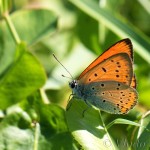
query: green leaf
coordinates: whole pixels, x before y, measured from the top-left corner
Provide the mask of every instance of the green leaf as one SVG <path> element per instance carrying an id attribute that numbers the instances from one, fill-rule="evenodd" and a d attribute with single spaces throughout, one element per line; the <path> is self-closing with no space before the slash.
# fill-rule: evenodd
<path id="1" fill-rule="evenodd" d="M 39 104 L 36 108 L 39 113 L 38 116 L 39 114 L 40 119 L 40 123 L 44 126 L 49 128 L 48 130 L 50 131 L 47 131 L 47 128 L 43 128 L 43 130 L 44 134 L 48 134 L 46 133 L 50 132 L 49 136 L 52 137 L 54 133 L 55 134 L 58 133 L 67 132 L 68 130 L 66 125 L 65 114 L 64 110 L 58 106 L 54 104 L 41 104 L 40 106 Z"/>
<path id="2" fill-rule="evenodd" d="M 144 34 L 133 27 L 134 26 L 129 25 L 125 22 L 123 22 L 118 19 L 111 14 L 107 11 L 99 6 L 98 1 L 88 0 L 68 0 L 72 3 L 87 14 L 98 21 L 101 22 L 107 27 L 121 37 L 124 38 L 126 37 L 131 38 L 131 39 L 136 50 L 138 54 L 142 57 L 149 63 L 150 63 L 150 55 L 149 50 L 150 44 L 149 40 Z"/>
<path id="3" fill-rule="evenodd" d="M 28 45 L 29 45 L 33 44 L 37 42 L 47 35 L 49 35 L 54 32 L 56 28 L 57 20 L 56 15 L 49 10 L 45 9 L 23 9 L 25 10 L 16 11 L 16 12 L 11 14 L 10 17 L 20 38 L 22 42 L 23 39 Z M 4 20 L 0 22 L 0 67 L 0 73 L 2 73 L 12 62 L 16 47 L 15 43 L 7 25 L 5 21 Z"/>
<path id="4" fill-rule="evenodd" d="M 39 149 L 43 150 L 60 149 L 64 149 L 64 150 L 68 149 L 73 149 L 73 139 L 71 134 L 68 130 L 66 123 L 65 113 L 64 109 L 63 109 L 57 105 L 53 104 L 44 104 L 41 96 L 39 91 L 36 91 L 36 92 L 29 96 L 25 102 L 25 100 L 20 103 L 21 108 L 32 116 L 32 120 L 34 120 L 34 122 L 38 122 L 36 125 L 37 128 L 35 132 L 36 145 L 38 145 Z M 39 123 L 39 127 L 38 125 Z M 39 140 L 38 138 L 39 136 Z"/>
<path id="5" fill-rule="evenodd" d="M 84 117 L 83 115 L 83 111 L 88 107 L 90 107 L 86 105 L 84 101 L 80 101 L 74 98 L 70 101 L 69 105 L 69 109 L 70 110 L 66 111 L 66 116 L 69 130 L 71 131 L 76 141 L 81 145 L 83 149 L 88 150 L 95 149 L 99 149 L 103 150 L 108 149 L 117 149 L 117 146 L 109 136 L 109 133 L 104 129 L 100 115 L 98 110 L 97 110 L 90 108 L 84 112 Z"/>
<path id="6" fill-rule="evenodd" d="M 17 111 L 7 115 L 1 122 L 0 127 L 0 149 L 3 150 L 10 150 L 14 149 L 14 150 L 18 149 L 25 150 L 32 150 L 37 148 L 46 150 L 49 149 L 50 145 L 49 143 L 41 133 L 40 129 L 40 125 L 38 129 L 35 125 L 31 127 L 31 122 L 30 122 L 23 116 L 26 112 L 19 110 L 21 112 L 17 112 Z M 29 125 L 22 128 L 22 126 L 20 126 L 20 123 L 24 123 L 27 124 L 27 121 Z M 17 107 L 16 110 L 18 109 Z M 36 130 L 39 129 L 38 131 Z"/>
<path id="7" fill-rule="evenodd" d="M 70 133 L 68 130 L 66 123 L 65 114 L 64 110 L 60 107 L 56 105 L 50 104 L 44 104 L 42 103 L 38 92 L 35 92 L 29 99 L 20 103 L 24 110 L 23 110 L 17 106 L 15 106 L 11 108 L 7 111 L 6 115 L 3 119 L 0 124 L 0 149 L 3 150 L 8 149 L 6 150 L 19 149 L 26 149 L 31 150 L 35 149 L 35 150 L 39 149 L 43 150 L 60 149 L 64 150 L 68 149 L 76 149 L 74 148 L 73 147 L 73 139 Z M 36 111 L 39 118 L 33 119 L 31 114 L 29 115 L 30 110 L 33 110 L 34 107 L 35 113 Z M 23 111 L 27 109 L 27 112 Z"/>
<path id="8" fill-rule="evenodd" d="M 35 109 L 38 113 L 39 118 L 39 122 L 41 126 L 41 130 L 42 134 L 50 145 L 49 148 L 52 149 L 72 149 L 72 147 L 73 139 L 71 135 L 68 131 L 67 125 L 66 124 L 65 113 L 63 109 L 58 106 L 54 104 L 40 104 L 39 106 L 39 102 L 36 102 L 35 107 Z"/>
<path id="9" fill-rule="evenodd" d="M 28 129 L 26 128 L 30 126 L 25 126 L 27 127 L 23 129 L 16 127 L 20 125 L 20 121 L 23 121 L 26 125 L 27 121 L 22 115 L 26 112 L 21 112 L 19 113 L 15 112 L 5 116 L 5 118 L 1 121 L 0 128 L 0 149 L 3 150 L 8 149 L 6 150 L 16 149 L 20 149 L 24 150 L 27 149 L 31 149 L 32 146 L 33 148 L 33 139 L 34 139 L 33 135 L 33 131 L 30 129 Z M 32 122 L 28 122 L 28 124 L 30 123 Z"/>
<path id="10" fill-rule="evenodd" d="M 99 47 L 98 31 L 98 22 L 89 16 L 80 11 L 79 10 L 78 17 L 78 21 L 77 19 L 78 23 L 77 21 L 78 26 L 76 28 L 77 35 L 78 35 L 82 43 L 90 49 L 98 53 L 99 53 L 100 45 Z"/>
<path id="11" fill-rule="evenodd" d="M 7 108 L 7 107 L 16 103 L 24 99 L 36 90 L 38 89 L 45 83 L 46 77 L 45 73 L 43 68 L 36 58 L 30 53 L 26 51 L 28 49 L 23 45 L 25 44 L 19 44 L 16 50 L 16 60 L 6 72 L 1 76 L 0 83 L 0 108 L 3 109 Z"/>
<path id="12" fill-rule="evenodd" d="M 49 148 L 56 150 L 61 150 L 59 149 L 66 150 L 73 150 L 76 148 L 73 148 L 73 139 L 70 133 L 68 132 L 61 132 L 63 133 L 59 133 L 53 136 L 51 139 L 50 144 L 51 142 L 51 147 Z"/>
<path id="13" fill-rule="evenodd" d="M 25 10 L 17 11 L 12 15 L 11 16 L 12 22 L 13 22 L 15 27 L 16 27 L 17 32 L 19 35 L 21 40 L 25 41 L 30 45 L 38 41 L 47 35 L 49 35 L 55 31 L 57 24 L 57 18 L 55 14 L 49 10 L 47 9 L 23 9 Z"/>
<path id="14" fill-rule="evenodd" d="M 140 126 L 138 127 L 142 126 L 138 123 L 125 119 L 118 118 L 114 120 L 106 126 L 107 129 L 111 127 L 112 125 L 117 124 L 126 124 L 136 126 Z"/>
<path id="15" fill-rule="evenodd" d="M 33 141 L 33 134 L 31 130 L 26 130 L 18 129 L 17 127 L 11 126 L 6 127 L 4 130 L 1 130 L 0 135 L 0 149 L 3 150 L 7 149 L 8 150 L 14 149 L 31 150 L 32 146 L 33 148 L 33 143 L 30 141 Z"/>
<path id="16" fill-rule="evenodd" d="M 143 115 L 143 117 L 140 122 L 141 124 L 141 125 L 138 131 L 137 136 L 137 137 L 134 141 L 134 143 L 137 143 L 133 145 L 133 149 L 138 150 L 142 150 L 140 149 L 146 150 L 150 149 L 150 111 L 146 113 L 148 114 L 147 115 Z"/>

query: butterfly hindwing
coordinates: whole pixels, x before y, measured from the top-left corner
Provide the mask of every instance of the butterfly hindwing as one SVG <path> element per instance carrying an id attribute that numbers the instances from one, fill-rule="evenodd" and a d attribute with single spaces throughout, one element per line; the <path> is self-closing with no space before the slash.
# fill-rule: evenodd
<path id="1" fill-rule="evenodd" d="M 136 79 L 135 75 L 133 75 L 131 83 L 130 87 L 131 85 L 131 87 L 136 89 Z"/>
<path id="2" fill-rule="evenodd" d="M 84 86 L 85 91 L 88 91 L 88 94 L 84 93 L 85 97 L 87 94 L 87 99 L 90 103 L 99 108 L 107 112 L 112 113 L 119 114 L 123 114 L 127 113 L 130 109 L 134 107 L 137 102 L 137 93 L 135 89 L 124 84 L 119 82 L 113 81 L 102 81 L 100 82 L 93 82 Z"/>

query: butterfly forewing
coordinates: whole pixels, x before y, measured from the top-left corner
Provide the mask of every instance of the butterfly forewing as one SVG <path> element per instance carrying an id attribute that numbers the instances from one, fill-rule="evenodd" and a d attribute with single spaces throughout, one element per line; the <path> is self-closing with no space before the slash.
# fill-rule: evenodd
<path id="1" fill-rule="evenodd" d="M 133 74 L 132 64 L 131 60 L 127 54 L 125 53 L 121 53 L 119 54 L 113 55 L 94 67 L 90 70 L 81 78 L 79 82 L 81 83 L 88 84 L 92 82 L 109 81 L 116 81 L 121 82 L 129 86 L 130 86 Z"/>
<path id="2" fill-rule="evenodd" d="M 131 39 L 124 39 L 120 41 L 115 44 L 109 48 L 107 49 L 109 50 L 107 50 L 95 60 L 82 72 L 78 79 L 82 78 L 88 71 L 103 61 L 108 58 L 119 53 L 125 53 L 129 56 L 132 61 L 133 61 L 133 55 L 132 44 L 130 40 Z"/>

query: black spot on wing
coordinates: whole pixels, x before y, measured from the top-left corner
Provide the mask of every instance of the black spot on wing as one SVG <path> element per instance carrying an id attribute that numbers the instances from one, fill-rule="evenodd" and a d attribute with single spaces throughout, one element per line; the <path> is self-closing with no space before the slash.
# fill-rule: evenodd
<path id="1" fill-rule="evenodd" d="M 107 72 L 105 68 L 103 66 L 102 69 L 104 72 Z"/>

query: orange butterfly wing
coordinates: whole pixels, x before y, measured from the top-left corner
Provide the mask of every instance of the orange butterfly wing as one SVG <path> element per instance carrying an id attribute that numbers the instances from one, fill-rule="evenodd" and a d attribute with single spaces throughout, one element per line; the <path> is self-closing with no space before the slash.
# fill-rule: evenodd
<path id="1" fill-rule="evenodd" d="M 135 75 L 133 75 L 131 83 L 130 87 L 131 85 L 131 87 L 136 89 L 136 80 Z"/>
<path id="2" fill-rule="evenodd" d="M 120 41 L 115 44 L 109 48 L 102 54 L 89 65 L 81 74 L 78 78 L 79 81 L 88 71 L 89 71 L 94 67 L 99 64 L 103 61 L 112 56 L 116 54 L 122 53 L 126 53 L 133 62 L 133 51 L 132 44 L 130 40 L 131 39 L 124 39 Z M 132 75 L 131 86 L 131 87 L 136 88 L 136 80 L 134 75 Z"/>
<path id="3" fill-rule="evenodd" d="M 120 53 L 115 55 L 114 55 L 110 57 L 98 64 L 93 68 L 86 73 L 79 81 L 81 83 L 88 84 L 92 82 L 109 81 L 115 81 L 123 83 L 129 86 L 130 86 L 133 74 L 132 64 L 131 60 L 126 53 Z"/>

